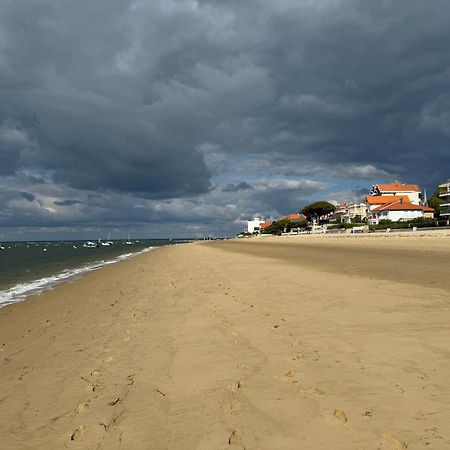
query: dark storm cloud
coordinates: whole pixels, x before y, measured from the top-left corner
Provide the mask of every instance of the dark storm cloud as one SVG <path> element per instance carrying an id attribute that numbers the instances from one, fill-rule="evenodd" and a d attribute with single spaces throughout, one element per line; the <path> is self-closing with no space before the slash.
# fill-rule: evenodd
<path id="1" fill-rule="evenodd" d="M 35 200 L 35 196 L 32 194 L 25 192 L 21 192 L 20 194 L 22 198 L 26 199 L 27 201 L 32 202 Z"/>
<path id="2" fill-rule="evenodd" d="M 80 197 L 87 206 L 100 191 L 110 212 L 105 213 L 104 206 L 83 210 L 95 220 L 107 220 L 108 215 L 120 217 L 113 195 L 123 195 L 130 205 L 144 200 L 187 199 L 177 207 L 183 209 L 193 198 L 210 194 L 211 203 L 202 206 L 212 214 L 220 191 L 224 204 L 234 188 L 261 207 L 278 204 L 278 209 L 293 209 L 309 192 L 280 191 L 276 188 L 261 191 L 245 189 L 236 182 L 212 192 L 217 177 L 231 168 L 226 157 L 259 158 L 252 172 L 227 179 L 260 178 L 262 166 L 268 179 L 292 175 L 367 181 L 368 186 L 378 177 L 397 178 L 431 187 L 450 175 L 450 34 L 448 1 L 390 0 L 375 3 L 362 0 L 321 0 L 180 1 L 99 0 L 90 3 L 49 0 L 4 0 L 0 5 L 0 177 L 27 177 L 29 185 L 21 187 L 46 202 L 35 212 L 43 221 L 68 199 Z M 5 209 L 10 224 L 29 207 L 8 197 Z M 247 204 L 235 205 L 235 217 L 251 211 Z M 159 215 L 144 215 L 138 207 L 131 212 L 137 217 L 151 219 Z M 206 220 L 207 215 L 198 210 L 197 220 Z M 82 205 L 72 204 L 75 215 Z"/>
<path id="3" fill-rule="evenodd" d="M 81 201 L 72 199 L 66 199 L 62 201 L 54 201 L 53 203 L 58 206 L 69 206 L 82 203 Z"/>
<path id="4" fill-rule="evenodd" d="M 242 181 L 241 182 L 235 183 L 236 184 L 231 183 L 227 185 L 223 188 L 223 192 L 236 192 L 244 190 L 250 190 L 254 189 L 249 183 Z"/>
<path id="5" fill-rule="evenodd" d="M 444 97 L 450 78 L 449 62 L 450 58 L 450 31 L 444 18 L 450 11 L 448 2 L 441 1 L 434 3 L 432 9 L 427 2 L 396 1 L 379 3 L 357 1 L 341 3 L 323 16 L 320 24 L 313 23 L 305 28 L 299 27 L 298 15 L 276 17 L 272 23 L 278 37 L 274 45 L 280 51 L 275 53 L 278 67 L 278 85 L 285 82 L 288 87 L 282 95 L 276 117 L 286 120 L 282 130 L 291 135 L 284 147 L 285 153 L 297 153 L 299 149 L 307 149 L 307 156 L 326 163 L 347 162 L 373 164 L 386 171 L 399 173 L 403 177 L 423 182 L 442 179 L 450 169 L 450 152 L 446 152 L 448 119 L 442 112 L 449 110 Z M 284 46 L 288 39 L 299 44 L 293 46 Z M 431 124 L 432 131 L 426 127 L 428 117 Z M 294 72 L 298 73 L 298 79 L 291 78 Z"/>

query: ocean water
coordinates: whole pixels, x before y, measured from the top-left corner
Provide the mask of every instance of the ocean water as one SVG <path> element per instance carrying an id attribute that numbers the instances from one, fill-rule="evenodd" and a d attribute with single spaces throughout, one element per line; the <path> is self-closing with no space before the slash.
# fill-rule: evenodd
<path id="1" fill-rule="evenodd" d="M 83 248 L 83 242 L 77 241 L 25 242 L 9 242 L 0 244 L 6 249 L 0 251 L 0 307 L 23 300 L 28 295 L 37 293 L 50 288 L 55 285 L 81 275 L 86 272 L 98 269 L 103 266 L 127 259 L 143 252 L 149 251 L 157 247 L 187 241 L 151 240 L 132 241 L 132 245 L 126 245 L 124 241 L 114 241 L 113 246 L 103 246 L 96 248 Z"/>

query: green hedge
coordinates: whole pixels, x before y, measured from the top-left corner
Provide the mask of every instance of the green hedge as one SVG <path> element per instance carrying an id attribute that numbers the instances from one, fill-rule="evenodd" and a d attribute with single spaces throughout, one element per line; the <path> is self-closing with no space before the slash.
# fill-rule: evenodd
<path id="1" fill-rule="evenodd" d="M 424 218 L 418 218 L 408 221 L 394 222 L 383 220 L 377 225 L 370 225 L 369 228 L 371 231 L 384 230 L 388 228 L 393 229 L 406 229 L 415 227 L 420 228 L 429 228 L 443 226 L 447 226 L 447 220 L 440 220 Z"/>
<path id="2" fill-rule="evenodd" d="M 339 224 L 335 224 L 327 227 L 327 229 L 331 230 L 336 229 L 350 229 L 356 227 L 366 226 L 368 224 L 362 223 L 341 223 Z"/>

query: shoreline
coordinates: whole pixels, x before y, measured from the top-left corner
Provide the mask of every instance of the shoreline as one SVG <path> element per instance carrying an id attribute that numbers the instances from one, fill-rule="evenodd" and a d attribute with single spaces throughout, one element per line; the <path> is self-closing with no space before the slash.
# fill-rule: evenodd
<path id="1" fill-rule="evenodd" d="M 139 255 L 158 248 L 160 246 L 150 246 L 143 249 L 112 256 L 108 259 L 102 259 L 86 262 L 81 265 L 63 269 L 54 273 L 44 276 L 22 281 L 12 285 L 0 288 L 0 309 L 12 304 L 18 303 L 24 301 L 30 296 L 35 295 L 39 295 L 61 284 L 69 283 L 88 273 L 99 270 L 109 265 L 118 263 L 135 257 Z"/>
<path id="2" fill-rule="evenodd" d="M 450 240 L 437 238 L 331 239 L 326 235 L 311 239 L 257 239 L 203 242 L 164 247 L 91 273 L 22 302 L 0 309 L 0 381 L 4 389 L 0 401 L 0 425 L 4 447 L 11 449 L 192 449 L 293 449 L 340 449 L 377 448 L 381 449 L 434 448 L 450 445 L 448 372 L 450 364 L 447 354 L 450 286 L 445 282 L 447 266 L 440 263 L 450 255 Z M 378 269 L 367 271 L 371 260 Z"/>

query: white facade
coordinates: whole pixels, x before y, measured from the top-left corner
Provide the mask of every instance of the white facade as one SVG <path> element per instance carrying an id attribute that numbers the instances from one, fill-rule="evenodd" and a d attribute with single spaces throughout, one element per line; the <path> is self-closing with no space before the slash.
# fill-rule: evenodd
<path id="1" fill-rule="evenodd" d="M 362 221 L 367 218 L 367 207 L 365 203 L 355 203 L 353 204 L 348 204 L 345 212 L 342 213 L 343 209 L 339 209 L 335 211 L 335 215 L 339 214 L 343 223 L 351 223 L 353 219 L 358 215 Z"/>
<path id="2" fill-rule="evenodd" d="M 370 191 L 369 195 L 374 196 L 380 195 L 381 196 L 407 196 L 412 204 L 419 205 L 421 201 L 421 193 L 417 186 L 413 185 L 405 185 L 401 183 L 395 182 L 397 183 L 385 184 L 373 185 Z"/>
<path id="3" fill-rule="evenodd" d="M 440 215 L 446 217 L 450 217 L 450 180 L 449 182 L 439 185 L 440 192 L 439 196 L 442 201 L 441 206 L 440 204 L 441 210 Z"/>
<path id="4" fill-rule="evenodd" d="M 246 232 L 254 234 L 252 233 L 256 232 L 259 233 L 261 224 L 266 222 L 263 219 L 256 217 L 251 220 L 247 221 L 247 227 Z"/>
<path id="5" fill-rule="evenodd" d="M 423 210 L 395 210 L 393 211 L 381 211 L 377 212 L 378 219 L 376 222 L 377 224 L 379 220 L 389 220 L 393 222 L 412 220 L 412 219 L 419 218 L 424 216 Z"/>
<path id="6" fill-rule="evenodd" d="M 354 219 L 356 216 L 360 216 L 362 220 L 367 218 L 367 208 L 365 203 L 355 203 L 350 205 L 349 204 L 348 213 L 350 219 Z"/>

